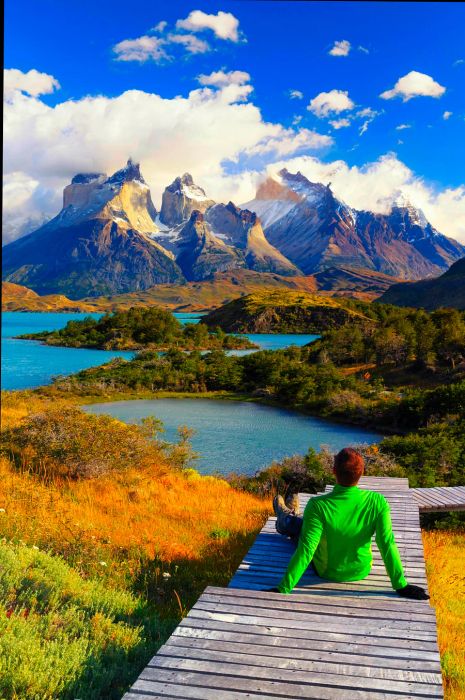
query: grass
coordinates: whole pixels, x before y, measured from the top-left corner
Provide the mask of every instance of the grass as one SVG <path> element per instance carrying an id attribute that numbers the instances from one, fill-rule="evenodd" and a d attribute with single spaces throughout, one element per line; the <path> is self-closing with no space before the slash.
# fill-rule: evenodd
<path id="1" fill-rule="evenodd" d="M 269 502 L 236 490 L 220 478 L 201 476 L 193 469 L 176 470 L 163 454 L 143 468 L 127 468 L 89 479 L 72 480 L 61 477 L 45 482 L 26 468 L 17 469 L 4 454 L 0 461 L 0 551 L 6 576 L 0 581 L 1 604 L 0 625 L 4 628 L 0 697 L 15 700 L 119 698 L 208 585 L 226 585 L 270 511 Z M 5 394 L 2 425 L 12 429 L 30 414 L 57 408 L 57 400 L 24 392 Z"/>
<path id="2" fill-rule="evenodd" d="M 422 531 L 428 581 L 431 597 L 431 604 L 436 610 L 438 629 L 438 637 L 446 700 L 465 700 L 465 532 L 433 531 Z"/>
<path id="3" fill-rule="evenodd" d="M 15 700 L 44 700 L 84 698 L 92 700 L 104 697 L 119 698 L 133 675 L 133 668 L 144 663 L 148 649 L 154 652 L 169 631 L 169 625 L 161 621 L 140 598 L 126 591 L 112 588 L 95 579 L 85 579 L 60 558 L 41 551 L 37 547 L 1 542 L 0 547 L 0 604 L 4 611 L 0 618 L 0 697 Z"/>

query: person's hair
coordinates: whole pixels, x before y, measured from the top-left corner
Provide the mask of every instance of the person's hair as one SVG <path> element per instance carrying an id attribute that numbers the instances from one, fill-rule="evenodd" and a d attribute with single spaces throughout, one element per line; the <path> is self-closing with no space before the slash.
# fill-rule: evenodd
<path id="1" fill-rule="evenodd" d="M 334 462 L 334 469 L 338 484 L 345 486 L 353 486 L 357 484 L 364 471 L 364 460 L 361 454 L 352 448 L 345 448 L 335 455 Z"/>

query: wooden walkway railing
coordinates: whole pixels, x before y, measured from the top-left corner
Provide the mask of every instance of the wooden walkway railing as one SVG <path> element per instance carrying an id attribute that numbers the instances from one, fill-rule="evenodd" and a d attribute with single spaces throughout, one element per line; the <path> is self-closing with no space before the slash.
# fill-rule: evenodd
<path id="1" fill-rule="evenodd" d="M 435 614 L 428 601 L 401 600 L 392 590 L 377 548 L 373 545 L 374 565 L 368 579 L 350 584 L 325 581 L 308 571 L 290 597 L 262 590 L 278 584 L 295 546 L 275 531 L 275 518 L 269 518 L 239 567 L 228 588 L 208 587 L 186 617 L 140 675 L 123 700 L 181 698 L 203 700 L 262 700 L 313 698 L 333 700 L 392 700 L 422 698 L 443 698 Z M 395 535 L 409 582 L 427 587 L 419 519 L 420 498 L 427 489 L 409 489 L 407 479 L 367 478 L 361 480 L 360 486 L 384 493 L 390 504 Z M 301 507 L 305 506 L 311 494 L 300 494 Z M 441 494 L 441 503 L 452 502 Z M 451 489 L 432 489 L 449 493 Z"/>

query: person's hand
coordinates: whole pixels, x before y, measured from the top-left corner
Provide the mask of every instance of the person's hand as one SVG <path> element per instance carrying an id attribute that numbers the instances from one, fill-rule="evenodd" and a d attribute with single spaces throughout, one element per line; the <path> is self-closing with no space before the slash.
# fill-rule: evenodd
<path id="1" fill-rule="evenodd" d="M 396 590 L 397 594 L 402 597 L 417 600 L 426 600 L 431 597 L 426 593 L 425 589 L 419 586 L 409 584 L 404 587 Z"/>
<path id="2" fill-rule="evenodd" d="M 279 589 L 276 587 L 272 587 L 274 588 L 263 589 L 265 593 L 266 592 L 269 592 L 280 593 Z"/>

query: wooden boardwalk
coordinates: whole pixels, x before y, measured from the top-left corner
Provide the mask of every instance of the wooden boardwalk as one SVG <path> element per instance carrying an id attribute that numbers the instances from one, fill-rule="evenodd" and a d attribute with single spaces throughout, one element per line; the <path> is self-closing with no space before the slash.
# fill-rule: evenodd
<path id="1" fill-rule="evenodd" d="M 403 600 L 393 592 L 377 547 L 373 545 L 374 562 L 372 572 L 366 580 L 350 583 L 336 583 L 323 580 L 308 570 L 290 597 L 262 590 L 278 585 L 295 546 L 275 531 L 275 518 L 269 518 L 239 567 L 228 588 L 208 587 L 186 617 L 140 675 L 123 700 L 148 700 L 172 698 L 203 700 L 262 700 L 313 698 L 333 700 L 392 700 L 443 697 L 435 614 L 428 601 Z M 363 478 L 359 486 L 382 492 L 389 500 L 396 539 L 409 582 L 427 587 L 419 518 L 420 497 L 425 489 L 409 489 L 407 479 Z M 299 494 L 302 508 L 313 495 Z M 451 502 L 441 493 L 442 503 Z"/>

